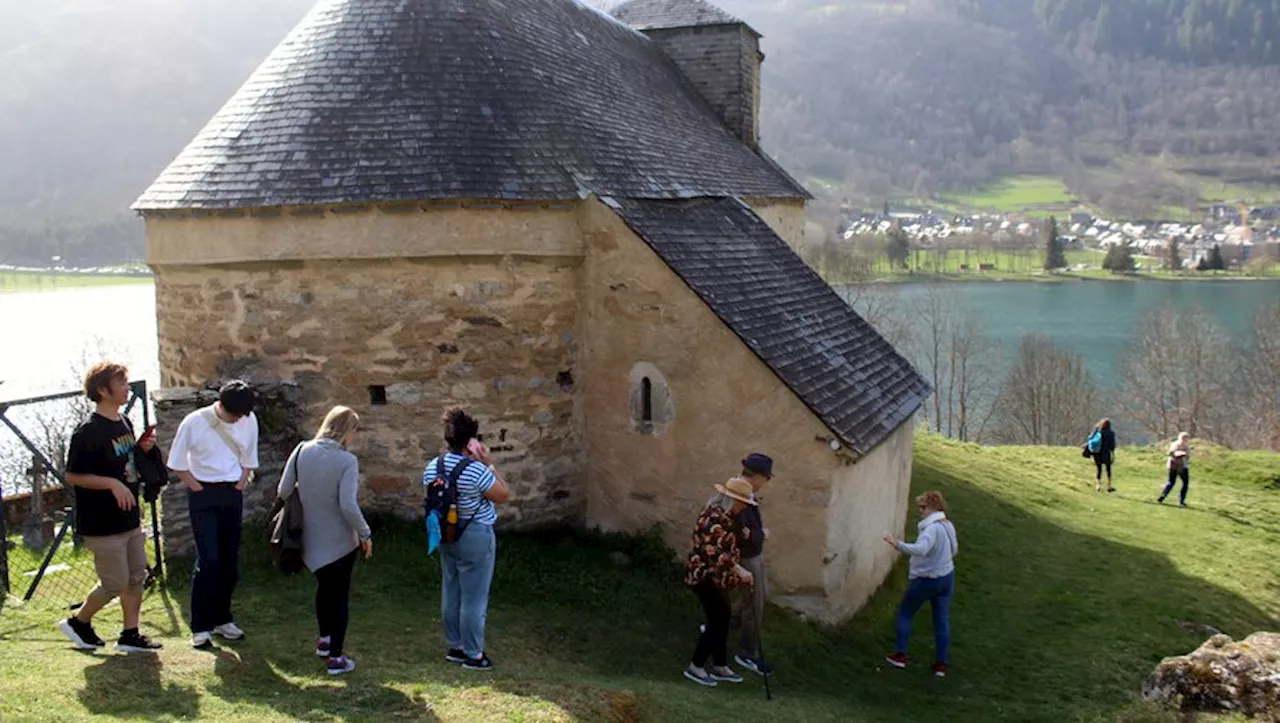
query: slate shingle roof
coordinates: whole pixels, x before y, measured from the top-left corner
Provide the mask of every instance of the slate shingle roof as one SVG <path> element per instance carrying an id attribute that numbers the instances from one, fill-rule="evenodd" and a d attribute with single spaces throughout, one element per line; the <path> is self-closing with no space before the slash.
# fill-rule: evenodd
<path id="1" fill-rule="evenodd" d="M 737 18 L 703 0 L 629 0 L 614 8 L 611 13 L 620 20 L 640 30 L 705 26 L 709 25 L 746 24 Z"/>
<path id="2" fill-rule="evenodd" d="M 569 0 L 322 0 L 134 205 L 134 209 L 231 208 L 450 198 L 537 200 L 581 198 L 590 193 L 641 198 L 682 198 L 702 196 L 806 197 L 805 190 L 730 133 L 657 44 L 613 18 Z"/>
<path id="3" fill-rule="evenodd" d="M 848 446 L 864 455 L 911 417 L 931 390 L 929 385 L 895 349 L 855 312 L 747 206 L 736 199 L 701 199 L 682 201 L 604 199 L 621 217 L 768 367 Z"/>

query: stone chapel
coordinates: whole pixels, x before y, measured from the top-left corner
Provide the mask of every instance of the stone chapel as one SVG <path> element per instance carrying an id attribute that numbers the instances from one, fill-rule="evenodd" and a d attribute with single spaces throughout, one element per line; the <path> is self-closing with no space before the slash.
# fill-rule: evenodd
<path id="1" fill-rule="evenodd" d="M 749 450 L 774 455 L 776 478 L 764 495 L 773 600 L 832 623 L 853 615 L 883 581 L 896 557 L 880 536 L 902 530 L 908 507 L 914 413 L 931 389 L 910 364 L 800 259 L 807 191 L 759 149 L 760 34 L 704 0 L 630 0 L 607 15 L 571 0 L 321 0 L 134 204 L 147 223 L 148 261 L 155 273 L 162 384 L 189 387 L 230 374 L 298 383 L 314 426 L 333 403 L 356 407 L 364 420 L 358 448 L 369 510 L 421 515 L 420 471 L 441 446 L 439 417 L 446 405 L 463 404 L 477 416 L 515 495 L 499 523 L 507 529 L 573 524 L 635 533 L 659 526 L 670 545 L 683 552 L 699 508 Z"/>

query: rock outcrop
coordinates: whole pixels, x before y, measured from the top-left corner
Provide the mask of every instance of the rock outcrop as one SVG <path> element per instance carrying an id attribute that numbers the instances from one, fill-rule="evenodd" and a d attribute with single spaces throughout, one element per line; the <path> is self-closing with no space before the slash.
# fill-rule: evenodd
<path id="1" fill-rule="evenodd" d="M 1215 635 L 1190 655 L 1165 658 L 1143 684 L 1142 693 L 1146 700 L 1175 704 L 1184 711 L 1235 712 L 1267 721 L 1280 721 L 1280 634 L 1259 632 L 1238 643 L 1225 635 Z"/>

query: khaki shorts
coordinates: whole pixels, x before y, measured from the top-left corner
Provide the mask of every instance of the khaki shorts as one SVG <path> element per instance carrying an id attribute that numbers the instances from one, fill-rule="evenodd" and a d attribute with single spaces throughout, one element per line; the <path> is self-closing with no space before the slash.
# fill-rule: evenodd
<path id="1" fill-rule="evenodd" d="M 84 536 L 84 544 L 94 555 L 95 568 L 100 582 L 97 588 L 110 597 L 115 597 L 126 591 L 141 592 L 148 573 L 144 533 L 140 528 L 119 534 L 102 536 Z"/>

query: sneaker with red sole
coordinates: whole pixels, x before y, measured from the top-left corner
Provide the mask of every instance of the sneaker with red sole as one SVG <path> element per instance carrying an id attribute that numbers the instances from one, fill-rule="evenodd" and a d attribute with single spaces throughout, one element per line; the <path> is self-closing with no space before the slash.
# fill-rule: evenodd
<path id="1" fill-rule="evenodd" d="M 886 662 L 898 669 L 906 669 L 908 662 L 908 656 L 904 653 L 898 652 L 885 658 Z"/>
<path id="2" fill-rule="evenodd" d="M 946 677 L 947 673 L 947 664 L 943 663 L 935 663 L 932 669 L 934 677 Z"/>

